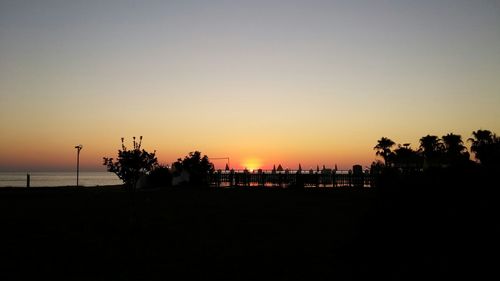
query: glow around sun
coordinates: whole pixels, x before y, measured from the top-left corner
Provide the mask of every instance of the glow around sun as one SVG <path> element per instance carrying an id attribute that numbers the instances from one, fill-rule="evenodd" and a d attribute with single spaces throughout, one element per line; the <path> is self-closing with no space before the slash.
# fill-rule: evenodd
<path id="1" fill-rule="evenodd" d="M 245 168 L 249 170 L 250 171 L 252 171 L 260 169 L 262 167 L 262 163 L 261 160 L 254 158 L 250 158 L 248 159 L 247 159 L 241 164 L 242 168 Z"/>

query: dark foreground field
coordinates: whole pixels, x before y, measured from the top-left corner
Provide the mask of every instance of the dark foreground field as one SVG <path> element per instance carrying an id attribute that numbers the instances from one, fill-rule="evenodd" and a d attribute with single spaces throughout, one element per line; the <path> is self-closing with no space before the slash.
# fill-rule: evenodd
<path id="1" fill-rule="evenodd" d="M 497 197 L 476 193 L 470 196 L 463 192 L 458 194 L 432 197 L 422 193 L 384 194 L 375 191 L 309 190 L 304 191 L 240 189 L 220 190 L 156 190 L 131 193 L 115 188 L 66 188 L 62 189 L 0 189 L 1 257 L 0 280 L 39 279 L 92 280 L 127 280 L 210 279 L 253 280 L 271 279 L 280 280 L 341 280 L 383 278 L 389 280 L 452 279 L 457 276 L 486 277 L 495 272 L 498 260 L 498 237 L 500 230 Z"/>

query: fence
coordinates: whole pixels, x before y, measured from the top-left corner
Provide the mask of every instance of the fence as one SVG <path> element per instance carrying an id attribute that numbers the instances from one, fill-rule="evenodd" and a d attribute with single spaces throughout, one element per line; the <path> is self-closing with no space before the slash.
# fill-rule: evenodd
<path id="1" fill-rule="evenodd" d="M 236 187 L 240 186 L 255 187 L 265 187 L 286 188 L 290 187 L 321 188 L 352 187 L 350 188 L 367 188 L 374 187 L 374 177 L 367 171 L 354 173 L 351 171 L 333 171 L 329 170 L 319 171 L 286 171 L 260 170 L 251 172 L 247 170 L 232 170 L 228 171 L 219 170 L 209 176 L 210 185 L 218 187 Z"/>

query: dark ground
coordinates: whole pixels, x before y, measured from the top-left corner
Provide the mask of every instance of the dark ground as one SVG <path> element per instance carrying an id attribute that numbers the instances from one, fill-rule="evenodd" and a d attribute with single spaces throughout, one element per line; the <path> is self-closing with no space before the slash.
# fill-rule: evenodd
<path id="1" fill-rule="evenodd" d="M 477 279 L 491 278 L 498 266 L 500 224 L 498 198 L 495 194 L 469 193 L 462 191 L 450 195 L 430 196 L 419 191 L 393 194 L 380 193 L 373 190 L 357 191 L 335 190 L 248 190 L 242 189 L 210 190 L 176 189 L 127 192 L 118 188 L 60 188 L 6 189 L 0 190 L 0 239 L 1 247 L 0 280 L 40 279 L 91 280 L 167 280 L 174 277 L 209 280 L 213 279 L 250 280 L 274 279 L 279 280 L 342 280 L 382 278 L 388 280 L 452 279 L 467 276 Z"/>

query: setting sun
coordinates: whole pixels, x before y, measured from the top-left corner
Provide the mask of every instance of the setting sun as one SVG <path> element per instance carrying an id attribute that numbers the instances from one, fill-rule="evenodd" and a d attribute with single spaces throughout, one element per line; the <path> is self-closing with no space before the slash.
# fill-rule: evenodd
<path id="1" fill-rule="evenodd" d="M 249 170 L 250 171 L 259 170 L 257 169 L 261 168 L 262 164 L 260 160 L 255 158 L 250 158 L 246 160 L 240 165 L 244 168 Z"/>

